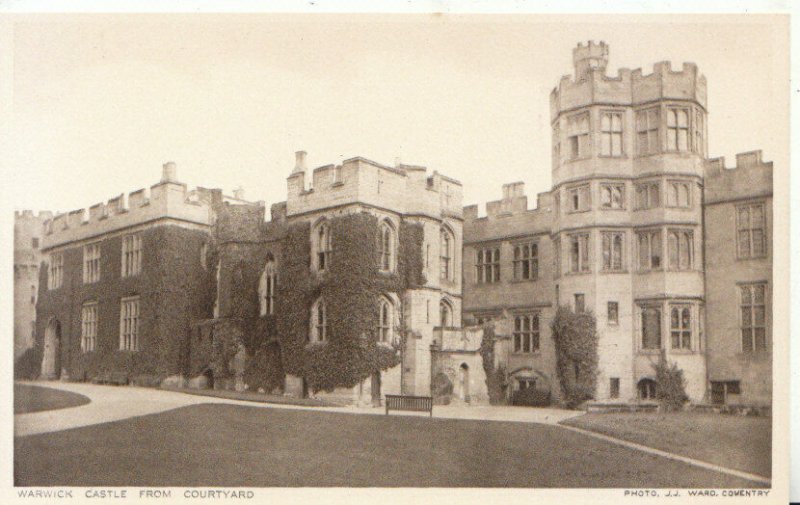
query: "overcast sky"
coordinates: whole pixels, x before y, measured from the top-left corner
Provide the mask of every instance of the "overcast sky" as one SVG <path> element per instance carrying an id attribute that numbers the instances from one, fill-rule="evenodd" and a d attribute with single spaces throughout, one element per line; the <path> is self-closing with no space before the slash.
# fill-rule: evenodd
<path id="1" fill-rule="evenodd" d="M 312 168 L 358 155 L 391 165 L 398 156 L 402 162 L 426 166 L 463 181 L 465 205 L 500 198 L 500 183 L 524 180 L 529 197 L 550 187 L 549 93 L 562 75 L 572 73 L 572 49 L 579 41 L 604 40 L 610 45 L 610 75 L 622 66 L 652 72 L 652 63 L 669 59 L 677 69 L 685 61 L 694 61 L 708 80 L 710 156 L 726 155 L 731 165 L 736 152 L 763 148 L 765 160 L 786 159 L 788 138 L 788 54 L 784 18 L 717 16 L 602 17 L 406 15 L 402 16 L 220 15 L 17 16 L 2 40 L 2 90 L 12 107 L 5 110 L 10 142 L 2 154 L 3 192 L 16 209 L 73 210 L 158 182 L 163 162 L 176 161 L 179 179 L 190 186 L 221 187 L 227 192 L 242 184 L 249 200 L 283 201 L 296 150 L 306 150 Z"/>

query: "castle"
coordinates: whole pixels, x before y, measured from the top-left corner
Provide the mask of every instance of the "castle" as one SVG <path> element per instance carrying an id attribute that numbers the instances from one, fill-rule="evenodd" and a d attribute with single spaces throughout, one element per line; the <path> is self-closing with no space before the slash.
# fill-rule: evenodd
<path id="1" fill-rule="evenodd" d="M 550 324 L 559 305 L 594 313 L 597 322 L 599 370 L 594 397 L 599 401 L 646 401 L 655 397 L 654 363 L 662 353 L 683 370 L 687 394 L 693 402 L 767 404 L 771 403 L 771 350 L 772 164 L 763 162 L 759 151 L 739 154 L 734 169 L 707 157 L 706 82 L 693 63 L 673 71 L 668 63 L 658 63 L 651 74 L 621 69 L 616 77 L 607 76 L 608 46 L 592 42 L 574 48 L 574 76 L 565 76 L 550 96 L 553 157 L 551 191 L 537 195 L 536 208 L 529 209 L 522 182 L 503 185 L 503 199 L 487 203 L 483 218 L 475 205 L 463 207 L 461 183 L 435 171 L 412 165 L 387 166 L 359 157 L 309 170 L 304 152 L 299 152 L 287 180 L 287 201 L 272 205 L 267 221 L 265 204 L 203 188 L 190 191 L 176 180 L 175 164 L 165 164 L 161 183 L 83 210 L 55 216 L 44 223 L 41 249 L 47 260 L 40 274 L 35 335 L 44 377 L 86 379 L 120 369 L 136 381 L 281 392 L 301 397 L 313 393 L 353 402 L 378 404 L 384 394 L 447 395 L 452 402 L 489 403 L 489 375 L 501 369 L 505 400 L 528 388 L 558 400 L 560 392 Z M 484 323 L 493 322 L 493 338 L 487 350 Z"/>

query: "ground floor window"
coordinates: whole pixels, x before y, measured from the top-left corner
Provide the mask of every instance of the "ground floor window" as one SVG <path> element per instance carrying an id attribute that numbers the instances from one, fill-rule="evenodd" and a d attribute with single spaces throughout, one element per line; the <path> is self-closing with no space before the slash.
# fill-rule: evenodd
<path id="1" fill-rule="evenodd" d="M 514 353 L 531 353 L 539 351 L 539 314 L 532 314 L 530 315 L 520 315 L 515 317 L 513 337 L 514 349 Z"/>
<path id="2" fill-rule="evenodd" d="M 711 402 L 714 404 L 727 404 L 729 400 L 729 395 L 740 395 L 740 381 L 711 381 Z"/>
<path id="3" fill-rule="evenodd" d="M 121 299 L 120 324 L 120 350 L 135 351 L 139 350 L 139 320 L 140 310 L 138 297 L 131 297 Z"/>
<path id="4" fill-rule="evenodd" d="M 96 343 L 98 319 L 98 307 L 97 303 L 88 303 L 83 305 L 81 316 L 81 350 L 84 352 L 89 352 L 94 351 L 96 347 Z"/>
<path id="5" fill-rule="evenodd" d="M 620 394 L 620 378 L 610 378 L 610 398 L 619 398 Z"/>
<path id="6" fill-rule="evenodd" d="M 641 379 L 638 384 L 638 393 L 639 399 L 646 400 L 652 400 L 656 398 L 656 382 L 651 379 Z"/>

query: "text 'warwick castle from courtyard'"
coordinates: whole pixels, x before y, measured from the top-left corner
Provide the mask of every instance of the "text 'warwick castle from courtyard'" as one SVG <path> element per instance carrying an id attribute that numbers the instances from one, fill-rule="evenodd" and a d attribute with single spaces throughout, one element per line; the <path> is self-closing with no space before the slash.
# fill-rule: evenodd
<path id="1" fill-rule="evenodd" d="M 177 180 L 175 163 L 165 163 L 160 183 L 82 210 L 56 215 L 18 212 L 15 223 L 15 358 L 27 353 L 42 377 L 81 380 L 122 372 L 133 383 L 225 388 L 304 396 L 311 394 L 354 403 L 379 403 L 386 394 L 433 395 L 437 400 L 475 404 L 561 401 L 557 346 L 550 327 L 559 307 L 594 314 L 597 332 L 594 400 L 599 403 L 648 402 L 657 392 L 654 364 L 663 356 L 683 371 L 686 394 L 692 403 L 769 406 L 772 393 L 772 163 L 762 161 L 760 151 L 738 154 L 733 169 L 707 154 L 706 81 L 693 63 L 674 71 L 668 62 L 657 63 L 651 74 L 621 68 L 615 77 L 607 76 L 608 46 L 591 42 L 574 48 L 574 76 L 564 76 L 550 95 L 552 138 L 552 189 L 537 195 L 535 209 L 529 207 L 522 183 L 503 184 L 501 200 L 487 202 L 483 218 L 476 205 L 463 206 L 460 182 L 424 167 L 401 164 L 388 166 L 358 157 L 310 170 L 301 151 L 287 179 L 287 201 L 271 205 L 267 221 L 265 204 L 204 187 L 191 190 Z"/>

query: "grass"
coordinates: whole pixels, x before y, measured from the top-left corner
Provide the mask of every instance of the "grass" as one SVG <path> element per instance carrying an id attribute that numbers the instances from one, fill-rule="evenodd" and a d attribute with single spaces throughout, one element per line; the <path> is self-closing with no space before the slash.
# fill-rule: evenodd
<path id="1" fill-rule="evenodd" d="M 307 398 L 297 398 L 247 391 L 241 392 L 225 390 L 180 388 L 162 386 L 160 389 L 194 395 L 240 400 L 261 403 L 324 407 L 329 407 L 342 406 L 339 404 L 321 399 Z"/>
<path id="2" fill-rule="evenodd" d="M 89 398 L 83 395 L 44 387 L 16 384 L 14 384 L 14 414 L 20 414 L 75 407 L 86 404 L 90 402 Z"/>
<path id="3" fill-rule="evenodd" d="M 596 432 L 722 466 L 769 477 L 771 473 L 771 419 L 762 417 L 747 417 L 694 412 L 676 412 L 672 413 L 593 413 L 566 420 L 561 423 Z"/>
<path id="4" fill-rule="evenodd" d="M 378 416 L 212 404 L 202 404 L 122 421 L 15 439 L 14 481 L 17 486 L 153 486 L 322 487 L 335 486 L 370 487 L 670 487 L 753 487 L 755 483 L 625 448 L 553 426 L 517 423 L 438 419 L 410 416 Z"/>

